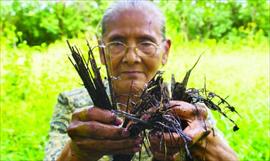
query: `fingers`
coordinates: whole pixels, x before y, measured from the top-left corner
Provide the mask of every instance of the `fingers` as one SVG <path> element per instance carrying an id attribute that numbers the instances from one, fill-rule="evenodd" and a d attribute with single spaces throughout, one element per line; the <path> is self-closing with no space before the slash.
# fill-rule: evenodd
<path id="1" fill-rule="evenodd" d="M 185 143 L 183 139 L 183 138 L 176 133 L 166 133 L 160 134 L 156 133 L 154 134 L 150 134 L 149 136 L 149 140 L 151 145 L 151 149 L 154 151 L 162 153 L 173 154 L 177 153 L 182 146 L 183 148 Z M 211 132 L 209 124 L 205 123 L 201 120 L 196 120 L 192 122 L 191 122 L 189 126 L 183 131 L 183 134 L 188 136 L 191 140 L 188 143 L 189 147 L 197 143 L 202 139 L 203 139 L 208 136 L 209 133 Z"/>
<path id="2" fill-rule="evenodd" d="M 184 148 L 184 143 L 182 140 L 182 138 L 175 133 L 174 134 L 174 140 L 172 140 L 172 137 L 168 137 L 169 134 L 167 133 L 165 134 L 164 135 L 164 141 L 160 141 L 162 140 L 156 136 L 152 137 L 149 137 L 149 140 L 151 144 L 151 148 L 150 149 L 153 154 L 155 159 L 160 160 L 175 160 L 175 157 L 177 153 L 179 153 L 182 148 Z M 193 145 L 195 146 L 198 141 L 199 140 L 204 136 L 206 137 L 209 133 L 209 131 L 205 131 L 204 129 L 202 130 L 197 130 L 196 132 L 192 131 L 192 132 L 186 135 L 190 136 L 192 139 L 192 140 L 189 144 L 189 145 Z"/>
<path id="3" fill-rule="evenodd" d="M 182 119 L 187 121 L 188 125 L 183 131 L 183 134 L 187 136 L 192 139 L 188 142 L 189 147 L 190 146 L 191 146 L 198 142 L 201 139 L 207 136 L 210 132 L 210 128 L 209 128 L 208 124 L 205 123 L 205 119 L 207 118 L 207 110 L 204 104 L 198 103 L 195 105 L 190 104 L 186 102 L 180 101 L 170 101 L 171 109 L 172 113 Z M 149 140 L 151 144 L 151 150 L 156 158 L 161 160 L 165 160 L 164 159 L 165 154 L 173 159 L 175 154 L 180 151 L 180 149 L 184 147 L 185 142 L 183 138 L 176 133 L 164 133 L 161 135 L 151 135 L 149 136 Z"/>
<path id="4" fill-rule="evenodd" d="M 116 116 L 116 115 L 109 111 L 94 107 L 89 107 L 91 108 L 83 109 L 84 110 L 74 112 L 72 116 L 72 121 L 96 121 L 107 124 L 113 124 L 118 126 L 123 122 L 118 118 Z"/>
<path id="5" fill-rule="evenodd" d="M 178 116 L 182 119 L 184 119 L 190 121 L 194 120 L 195 118 L 199 118 L 203 119 L 207 118 L 207 110 L 205 105 L 201 103 L 197 103 L 194 105 L 191 104 L 183 101 L 170 101 L 170 106 L 171 104 L 172 110 L 171 108 L 172 113 Z"/>
<path id="6" fill-rule="evenodd" d="M 68 128 L 67 132 L 71 138 L 82 137 L 96 139 L 113 139 L 115 140 L 125 138 L 129 136 L 129 131 L 126 129 L 111 125 L 109 125 L 94 121 L 85 122 L 77 121 L 73 121 Z"/>
<path id="7" fill-rule="evenodd" d="M 184 130 L 183 132 L 188 136 L 190 137 L 192 141 L 191 140 L 190 145 L 192 145 L 194 144 L 201 139 L 207 136 L 210 133 L 211 127 L 207 120 L 206 122 L 207 114 L 207 110 L 206 106 L 202 103 L 197 103 L 194 105 L 191 104 L 186 102 L 180 101 L 170 101 L 171 106 L 175 106 L 172 109 L 173 113 L 180 117 L 180 118 L 188 121 L 188 125 Z"/>
<path id="8" fill-rule="evenodd" d="M 185 128 L 183 132 L 188 136 L 192 139 L 191 140 L 190 145 L 192 145 L 196 143 L 200 140 L 208 136 L 211 131 L 211 129 L 210 124 L 209 124 L 205 121 L 200 120 L 197 120 L 193 121 L 193 122 L 189 124 L 189 126 Z"/>
<path id="9" fill-rule="evenodd" d="M 160 149 L 161 147 L 161 141 L 164 147 L 165 144 L 168 148 L 177 148 L 183 145 L 183 139 L 176 133 L 164 133 L 162 134 L 152 134 L 149 136 L 149 140 L 151 144 L 154 148 L 157 147 Z"/>
<path id="10" fill-rule="evenodd" d="M 156 153 L 163 153 L 165 155 L 166 153 L 167 156 L 172 155 L 173 155 L 179 152 L 180 149 L 178 148 L 174 148 L 166 147 L 166 149 L 164 145 L 162 148 L 154 146 L 151 146 L 150 149 L 153 154 Z"/>
<path id="11" fill-rule="evenodd" d="M 140 145 L 142 141 L 142 139 L 138 137 L 139 138 L 131 139 L 113 140 L 100 140 L 88 139 L 84 139 L 76 140 L 74 141 L 79 148 L 85 151 L 89 151 L 98 153 L 107 154 L 125 154 L 138 152 L 141 148 Z"/>
<path id="12" fill-rule="evenodd" d="M 68 135 L 69 135 L 77 150 L 75 151 L 76 155 L 85 154 L 96 154 L 100 156 L 107 154 L 125 154 L 134 153 L 140 150 L 141 140 L 132 139 L 128 138 L 129 136 L 129 131 L 124 128 L 118 127 L 122 122 L 110 111 L 97 108 L 93 107 L 94 108 L 89 108 L 74 112 L 72 116 L 72 120 L 67 130 Z"/>
<path id="13" fill-rule="evenodd" d="M 164 161 L 162 160 L 167 161 L 174 161 L 175 159 L 174 155 L 171 155 L 165 154 L 162 152 L 153 151 L 152 153 L 153 153 L 155 160 L 156 161 L 156 160 L 160 161 Z"/>
<path id="14" fill-rule="evenodd" d="M 170 133 L 172 134 L 167 133 L 163 133 L 163 137 L 162 135 L 159 135 L 153 134 L 149 136 L 149 140 L 151 145 L 150 149 L 156 160 L 167 160 L 165 161 L 175 160 L 175 159 L 174 155 L 179 152 L 180 148 L 180 147 L 183 143 L 182 144 L 182 139 L 175 133 Z"/>

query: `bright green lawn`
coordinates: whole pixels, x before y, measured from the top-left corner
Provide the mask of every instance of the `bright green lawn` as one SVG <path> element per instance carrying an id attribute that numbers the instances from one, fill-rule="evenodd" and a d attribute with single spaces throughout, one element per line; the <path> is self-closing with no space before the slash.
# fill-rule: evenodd
<path id="1" fill-rule="evenodd" d="M 171 53 L 169 63 L 165 68 L 166 72 L 166 77 L 169 81 L 169 76 L 173 72 L 179 80 L 183 78 L 185 72 L 195 61 L 200 53 L 209 48 L 204 55 L 192 74 L 190 80 L 189 87 L 195 87 L 199 88 L 203 87 L 205 75 L 207 82 L 207 88 L 224 96 L 231 95 L 228 99 L 232 104 L 236 106 L 242 118 L 236 120 L 241 129 L 237 132 L 232 132 L 232 124 L 218 114 L 216 115 L 218 127 L 223 131 L 230 144 L 237 152 L 241 160 L 270 160 L 269 151 L 269 124 L 269 46 L 266 44 L 258 45 L 250 44 L 243 46 L 220 44 L 216 46 L 215 43 L 208 42 L 201 44 L 195 41 L 180 45 L 177 49 L 174 48 Z M 46 141 L 49 128 L 49 123 L 57 96 L 59 92 L 80 86 L 80 81 L 75 71 L 69 62 L 66 55 L 69 52 L 65 43 L 62 40 L 51 45 L 46 49 L 22 47 L 22 49 L 12 49 L 6 48 L 1 45 L 1 95 L 0 99 L 1 103 L 1 139 L 0 160 L 8 161 L 21 160 L 42 160 L 44 153 L 44 146 Z M 82 43 L 78 39 L 76 43 Z"/>

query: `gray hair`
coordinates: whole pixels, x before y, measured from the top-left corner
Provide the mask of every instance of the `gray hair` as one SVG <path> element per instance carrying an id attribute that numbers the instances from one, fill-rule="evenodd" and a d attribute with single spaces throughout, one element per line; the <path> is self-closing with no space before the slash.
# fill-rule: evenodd
<path id="1" fill-rule="evenodd" d="M 109 20 L 118 12 L 119 12 L 130 9 L 135 9 L 133 8 L 140 10 L 151 10 L 155 15 L 156 13 L 156 19 L 160 21 L 161 26 L 160 27 L 162 35 L 162 36 L 165 40 L 166 36 L 166 29 L 165 25 L 166 21 L 165 17 L 161 10 L 152 2 L 147 0 L 120 0 L 122 1 L 117 1 L 117 2 L 112 4 L 105 12 L 102 19 L 101 26 L 101 31 L 103 37 L 106 31 L 106 26 Z"/>

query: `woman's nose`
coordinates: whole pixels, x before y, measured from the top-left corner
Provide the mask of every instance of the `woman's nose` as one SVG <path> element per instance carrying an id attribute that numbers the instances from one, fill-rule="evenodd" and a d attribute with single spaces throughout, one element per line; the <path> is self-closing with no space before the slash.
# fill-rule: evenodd
<path id="1" fill-rule="evenodd" d="M 128 47 L 126 53 L 124 55 L 122 61 L 123 59 L 123 62 L 131 65 L 136 63 L 140 63 L 141 61 L 141 57 L 138 55 L 135 47 Z"/>

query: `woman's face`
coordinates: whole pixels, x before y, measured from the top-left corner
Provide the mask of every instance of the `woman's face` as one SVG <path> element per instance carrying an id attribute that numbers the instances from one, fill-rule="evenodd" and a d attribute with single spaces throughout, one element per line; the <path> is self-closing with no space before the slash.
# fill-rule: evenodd
<path id="1" fill-rule="evenodd" d="M 113 42 L 119 42 L 127 45 L 130 48 L 127 48 L 126 52 L 119 54 L 112 53 L 111 51 L 107 52 L 106 58 L 110 67 L 111 73 L 116 79 L 113 82 L 114 89 L 118 95 L 131 93 L 136 93 L 142 89 L 145 85 L 145 84 L 151 80 L 162 64 L 166 63 L 169 50 L 170 46 L 170 40 L 163 40 L 160 21 L 156 19 L 155 14 L 148 11 L 144 11 L 132 9 L 130 9 L 118 13 L 118 14 L 113 16 L 106 24 L 106 31 L 103 37 L 103 42 L 107 45 Z M 148 43 L 157 45 L 156 51 L 153 55 L 145 54 L 139 50 L 136 50 L 132 47 L 142 44 L 142 48 L 147 47 Z M 118 47 L 118 43 L 115 43 L 114 47 Z M 108 51 L 108 48 L 105 49 Z"/>

